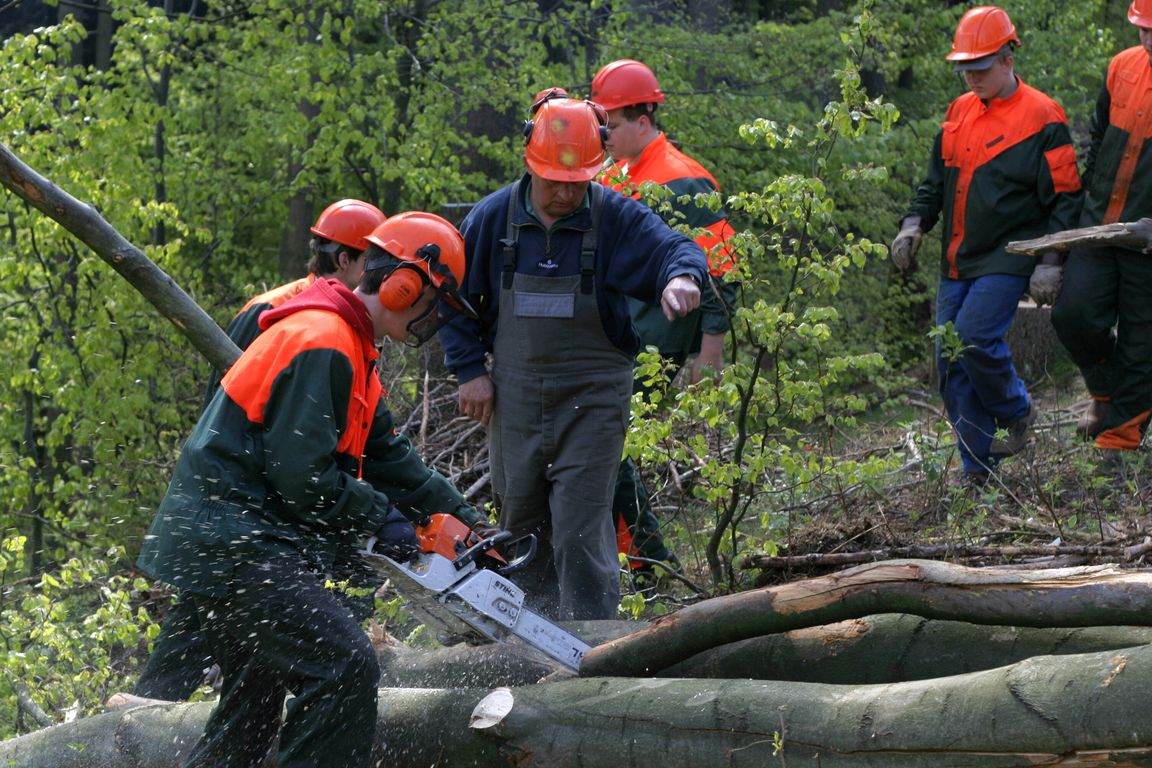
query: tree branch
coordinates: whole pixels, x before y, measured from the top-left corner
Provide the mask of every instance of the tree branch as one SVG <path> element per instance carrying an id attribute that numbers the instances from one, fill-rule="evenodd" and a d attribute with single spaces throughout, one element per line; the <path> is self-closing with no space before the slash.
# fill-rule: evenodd
<path id="1" fill-rule="evenodd" d="M 1064 251 L 1089 246 L 1124 247 L 1148 253 L 1152 247 L 1152 218 L 1142 218 L 1135 222 L 1127 223 L 1119 223 L 1068 230 L 1029 240 L 1009 242 L 1005 249 L 1009 252 L 1036 256 L 1048 251 Z"/>
<path id="2" fill-rule="evenodd" d="M 16 157 L 7 146 L 0 144 L 0 183 L 30 205 L 53 219 L 81 241 L 119 273 L 165 317 L 173 323 L 209 361 L 217 370 L 226 371 L 241 352 L 219 326 L 162 270 L 138 248 L 127 241 L 90 205 L 78 200 L 40 175 Z"/>

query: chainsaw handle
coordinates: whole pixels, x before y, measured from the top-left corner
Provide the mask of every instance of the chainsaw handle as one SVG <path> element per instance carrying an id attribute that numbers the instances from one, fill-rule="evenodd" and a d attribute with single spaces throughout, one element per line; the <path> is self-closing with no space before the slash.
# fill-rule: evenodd
<path id="1" fill-rule="evenodd" d="M 482 539 L 462 553 L 452 561 L 455 568 L 459 570 L 474 562 L 478 557 L 499 545 L 509 544 L 517 545 L 526 540 L 529 544 L 528 551 L 504 565 L 493 569 L 498 573 L 503 574 L 514 572 L 526 566 L 534 558 L 537 551 L 537 542 L 535 534 L 527 534 L 517 537 L 510 531 L 501 531 L 490 537 Z"/>
<path id="2" fill-rule="evenodd" d="M 478 556 L 487 552 L 498 545 L 513 539 L 514 535 L 507 531 L 501 531 L 488 538 L 481 538 L 478 542 L 467 549 L 452 561 L 456 569 L 460 570 L 469 564 L 475 561 Z"/>
<path id="3" fill-rule="evenodd" d="M 528 550 L 525 554 L 521 555 L 510 561 L 506 565 L 495 568 L 496 572 L 501 575 L 505 575 L 520 570 L 530 563 L 534 558 L 537 552 L 537 537 L 533 534 L 529 533 L 512 540 L 510 544 L 517 545 L 526 540 L 528 541 Z"/>

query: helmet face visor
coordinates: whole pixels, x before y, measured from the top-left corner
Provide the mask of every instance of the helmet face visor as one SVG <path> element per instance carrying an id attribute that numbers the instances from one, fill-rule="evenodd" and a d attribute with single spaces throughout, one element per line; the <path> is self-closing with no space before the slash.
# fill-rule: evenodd
<path id="1" fill-rule="evenodd" d="M 411 348 L 419 347 L 436 335 L 439 330 L 456 315 L 460 314 L 476 320 L 478 315 L 468 302 L 454 290 L 443 285 L 436 288 L 437 300 L 431 303 L 427 309 L 407 324 L 408 336 L 404 343 Z"/>

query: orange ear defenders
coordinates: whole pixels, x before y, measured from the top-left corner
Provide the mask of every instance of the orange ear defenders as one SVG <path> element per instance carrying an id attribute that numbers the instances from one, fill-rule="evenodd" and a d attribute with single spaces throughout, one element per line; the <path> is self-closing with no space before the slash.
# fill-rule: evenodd
<path id="1" fill-rule="evenodd" d="M 365 264 L 365 272 L 391 265 L 392 270 L 381 282 L 378 293 L 379 299 L 383 307 L 394 312 L 401 312 L 415 305 L 418 301 L 426 288 L 432 284 L 429 275 L 430 268 L 439 272 L 446 269 L 439 264 L 440 247 L 434 243 L 430 243 L 417 250 L 415 257 L 420 261 L 409 261 L 397 258 L 386 252 Z"/>
<path id="2" fill-rule="evenodd" d="M 394 312 L 401 312 L 415 305 L 426 288 L 431 284 L 425 271 L 412 262 L 398 261 L 391 273 L 382 281 L 379 290 L 379 298 L 383 307 Z M 431 245 L 438 250 L 437 246 Z"/>

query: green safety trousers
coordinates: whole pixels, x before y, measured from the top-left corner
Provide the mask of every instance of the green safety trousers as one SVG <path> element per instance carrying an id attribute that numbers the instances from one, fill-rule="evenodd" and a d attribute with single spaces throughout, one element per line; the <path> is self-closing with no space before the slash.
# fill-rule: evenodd
<path id="1" fill-rule="evenodd" d="M 1073 251 L 1066 264 L 1062 290 L 1052 313 L 1052 322 L 1060 339 L 1081 371 L 1088 389 L 1094 399 L 1107 404 L 1101 430 L 1096 439 L 1097 446 L 1132 451 L 1140 445 L 1152 407 L 1152 258 L 1137 252 L 1115 248 Z"/>
<path id="2" fill-rule="evenodd" d="M 226 597 L 216 599 L 193 595 L 201 625 L 223 674 L 221 696 L 187 762 L 185 768 L 259 768 L 280 733 L 277 768 L 316 768 L 320 766 L 363 768 L 370 764 L 376 731 L 379 667 L 371 642 L 350 611 L 324 586 L 322 577 L 309 570 L 304 558 L 276 555 L 263 562 L 237 564 Z M 285 708 L 285 696 L 293 693 Z"/>

